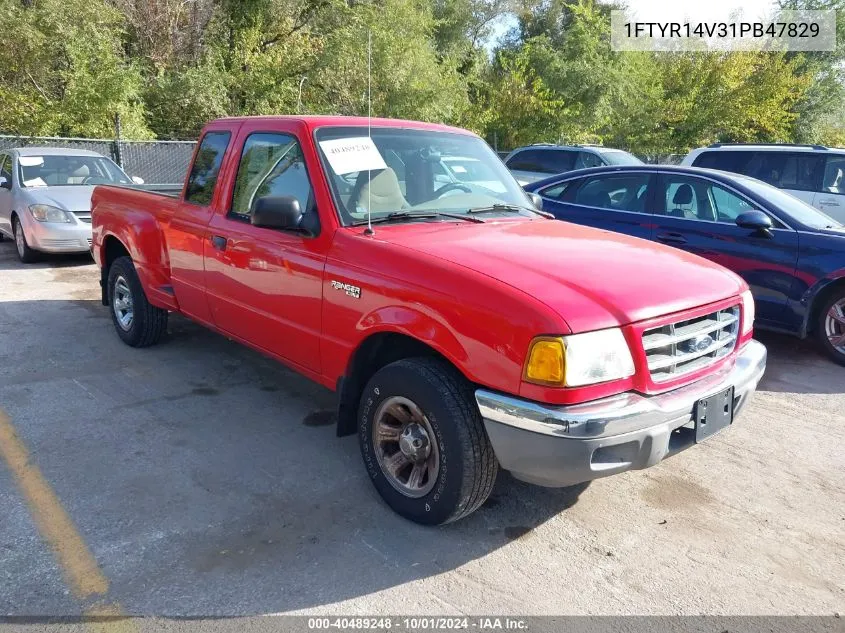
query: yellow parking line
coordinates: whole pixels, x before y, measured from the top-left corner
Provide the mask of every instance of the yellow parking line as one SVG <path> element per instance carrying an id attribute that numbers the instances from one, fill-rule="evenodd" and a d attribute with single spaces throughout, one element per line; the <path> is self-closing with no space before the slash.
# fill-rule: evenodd
<path id="1" fill-rule="evenodd" d="M 50 545 L 70 588 L 78 599 L 92 599 L 106 594 L 109 587 L 108 581 L 58 497 L 31 458 L 28 450 L 18 435 L 8 415 L 0 409 L 0 454 L 16 481 L 42 538 Z M 89 630 L 110 633 L 135 630 L 131 620 L 127 619 L 119 604 L 98 602 L 84 611 Z"/>

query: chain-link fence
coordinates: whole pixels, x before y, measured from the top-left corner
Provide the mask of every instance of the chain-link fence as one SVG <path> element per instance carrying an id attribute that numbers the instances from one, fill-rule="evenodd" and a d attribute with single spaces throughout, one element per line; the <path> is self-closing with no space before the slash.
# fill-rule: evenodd
<path id="1" fill-rule="evenodd" d="M 123 167 L 127 174 L 143 178 L 146 183 L 152 185 L 181 185 L 184 180 L 195 145 L 194 141 L 119 141 L 104 139 L 93 139 L 50 137 L 32 137 L 0 136 L 0 151 L 18 147 L 47 146 L 94 151 L 110 158 Z"/>

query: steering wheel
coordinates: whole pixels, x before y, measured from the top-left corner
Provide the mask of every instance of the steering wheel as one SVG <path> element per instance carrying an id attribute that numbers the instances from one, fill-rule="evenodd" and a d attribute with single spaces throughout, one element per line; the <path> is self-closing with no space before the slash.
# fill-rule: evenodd
<path id="1" fill-rule="evenodd" d="M 447 183 L 447 184 L 434 191 L 434 196 L 437 198 L 441 197 L 443 194 L 454 189 L 456 190 L 460 190 L 467 193 L 472 193 L 471 187 L 461 183 Z"/>

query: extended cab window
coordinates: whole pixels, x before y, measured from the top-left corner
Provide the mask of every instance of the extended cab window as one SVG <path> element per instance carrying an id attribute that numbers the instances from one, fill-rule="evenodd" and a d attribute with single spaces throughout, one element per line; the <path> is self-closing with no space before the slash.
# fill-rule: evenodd
<path id="1" fill-rule="evenodd" d="M 218 176 L 221 163 L 230 139 L 230 132 L 209 132 L 204 137 L 197 152 L 188 180 L 185 198 L 187 202 L 201 206 L 208 206 L 211 202 Z"/>
<path id="2" fill-rule="evenodd" d="M 242 153 L 235 184 L 230 214 L 246 220 L 250 217 L 255 200 L 263 197 L 292 196 L 298 200 L 303 214 L 312 207 L 312 190 L 306 169 L 300 145 L 294 137 L 278 133 L 254 133 L 247 138 Z"/>

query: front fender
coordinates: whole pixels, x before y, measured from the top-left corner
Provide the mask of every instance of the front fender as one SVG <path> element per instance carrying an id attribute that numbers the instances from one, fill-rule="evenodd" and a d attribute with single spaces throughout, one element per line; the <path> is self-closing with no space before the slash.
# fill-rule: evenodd
<path id="1" fill-rule="evenodd" d="M 356 325 L 357 338 L 356 349 L 366 338 L 379 333 L 390 333 L 401 334 L 417 340 L 429 346 L 447 359 L 466 374 L 471 372 L 468 367 L 469 354 L 452 330 L 435 316 L 422 311 L 405 306 L 392 306 L 381 307 L 362 316 Z M 471 380 L 476 379 L 471 375 L 466 376 Z"/>

